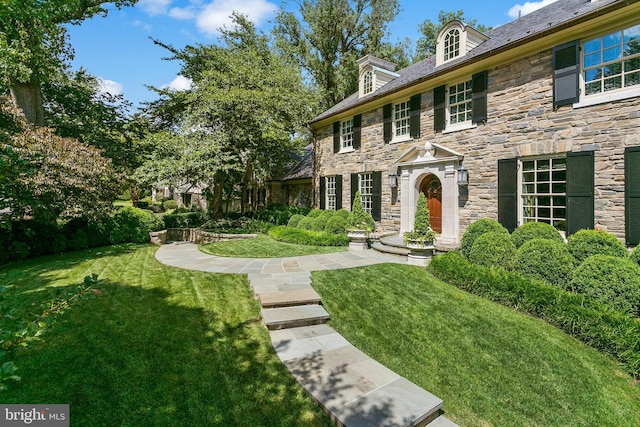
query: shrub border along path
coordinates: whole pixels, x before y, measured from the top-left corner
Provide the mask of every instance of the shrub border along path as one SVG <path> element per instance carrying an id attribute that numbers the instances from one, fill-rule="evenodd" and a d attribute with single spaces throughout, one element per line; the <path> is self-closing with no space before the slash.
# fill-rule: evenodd
<path id="1" fill-rule="evenodd" d="M 440 415 L 442 400 L 388 369 L 357 349 L 331 328 L 325 325 L 270 331 L 272 342 L 279 357 L 296 378 L 330 415 L 341 425 L 417 425 L 437 418 L 440 426 L 455 427 L 455 423 Z M 166 265 L 205 272 L 247 274 L 253 290 L 260 286 L 277 287 L 276 283 L 310 284 L 310 275 L 312 271 L 361 267 L 383 263 L 407 264 L 400 258 L 372 251 L 344 252 L 284 258 L 230 258 L 207 255 L 199 251 L 196 245 L 187 243 L 175 243 L 161 246 L 156 253 L 156 258 Z"/>

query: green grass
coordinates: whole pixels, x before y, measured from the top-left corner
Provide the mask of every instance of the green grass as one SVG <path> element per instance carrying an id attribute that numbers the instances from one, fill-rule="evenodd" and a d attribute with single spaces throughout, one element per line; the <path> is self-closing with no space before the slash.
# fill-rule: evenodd
<path id="1" fill-rule="evenodd" d="M 421 268 L 397 265 L 379 265 L 357 269 L 315 272 L 312 276 L 314 288 L 319 292 L 337 330 L 357 347 L 381 363 L 443 399 L 445 415 L 462 426 L 640 426 L 640 385 L 622 371 L 614 361 L 544 322 L 467 293 L 438 280 Z"/>
<path id="2" fill-rule="evenodd" d="M 11 288 L 4 295 L 22 316 L 35 311 L 49 298 L 48 286 L 65 287 L 81 283 L 85 275 L 96 273 L 104 282 L 100 284 L 100 293 L 69 308 L 44 335 L 45 340 L 15 354 L 14 360 L 22 379 L 21 383 L 8 382 L 9 390 L 0 393 L 2 403 L 65 403 L 71 405 L 71 425 L 78 426 L 269 426 L 331 425 L 329 419 L 298 384 L 279 360 L 272 347 L 266 330 L 260 321 L 259 307 L 244 276 L 211 274 L 162 266 L 154 257 L 156 247 L 131 245 L 97 249 L 12 264 L 0 269 L 0 283 Z"/>
<path id="3" fill-rule="evenodd" d="M 232 257 L 261 258 L 288 257 L 330 253 L 344 251 L 348 249 L 346 247 L 324 246 L 317 246 L 303 245 L 280 242 L 267 235 L 259 234 L 256 238 L 219 242 L 199 245 L 199 249 L 203 252 L 212 255 Z"/>

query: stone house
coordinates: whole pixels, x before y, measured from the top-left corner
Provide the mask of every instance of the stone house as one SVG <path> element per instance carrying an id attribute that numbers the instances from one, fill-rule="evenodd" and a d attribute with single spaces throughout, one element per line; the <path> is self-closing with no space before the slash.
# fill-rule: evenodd
<path id="1" fill-rule="evenodd" d="M 312 167 L 313 163 L 312 152 L 312 144 L 308 144 L 301 156 L 295 157 L 296 161 L 287 173 L 282 176 L 272 179 L 267 182 L 267 204 L 281 204 L 289 206 L 306 207 L 311 207 L 313 191 L 312 179 L 313 175 Z"/>
<path id="2" fill-rule="evenodd" d="M 324 209 L 350 208 L 354 193 L 360 189 L 364 207 L 376 218 L 378 231 L 409 231 L 413 225 L 416 199 L 421 192 L 427 196 L 433 228 L 439 233 L 438 245 L 456 247 L 470 222 L 483 217 L 497 218 L 509 231 L 530 220 L 550 223 L 567 235 L 585 227 L 608 230 L 630 246 L 640 242 L 640 2 L 607 0 L 561 0 L 483 34 L 457 20 L 447 24 L 438 35 L 436 55 L 398 71 L 393 64 L 368 55 L 359 60 L 359 91 L 316 117 L 310 125 L 314 135 L 314 205 Z"/>

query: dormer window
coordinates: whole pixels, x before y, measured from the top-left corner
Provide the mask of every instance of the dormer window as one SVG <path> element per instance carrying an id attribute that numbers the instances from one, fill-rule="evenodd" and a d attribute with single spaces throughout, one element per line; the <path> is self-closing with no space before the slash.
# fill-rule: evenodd
<path id="1" fill-rule="evenodd" d="M 363 78 L 363 91 L 364 95 L 366 95 L 372 92 L 373 92 L 373 72 L 371 71 L 366 71 Z"/>
<path id="2" fill-rule="evenodd" d="M 456 57 L 460 56 L 460 30 L 456 28 L 451 30 L 445 35 L 444 42 L 444 61 L 447 61 Z"/>

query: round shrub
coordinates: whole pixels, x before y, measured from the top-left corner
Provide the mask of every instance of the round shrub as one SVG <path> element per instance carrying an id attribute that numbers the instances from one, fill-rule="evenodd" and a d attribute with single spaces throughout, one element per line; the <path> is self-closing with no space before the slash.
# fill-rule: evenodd
<path id="1" fill-rule="evenodd" d="M 531 278 L 544 280 L 552 284 L 565 288 L 571 279 L 574 266 L 573 258 L 567 249 L 566 244 L 554 240 L 544 239 L 534 239 L 526 242 L 517 250 L 514 260 L 514 270 L 523 275 Z"/>
<path id="2" fill-rule="evenodd" d="M 547 223 L 539 222 L 528 222 L 515 229 L 511 235 L 511 238 L 516 248 L 518 248 L 527 241 L 537 238 L 555 240 L 560 242 L 564 242 L 563 238 L 555 227 Z"/>
<path id="3" fill-rule="evenodd" d="M 630 260 L 634 262 L 638 265 L 640 265 L 640 248 L 639 250 L 640 246 L 636 246 L 630 255 Z"/>
<path id="4" fill-rule="evenodd" d="M 54 254 L 60 254 L 66 251 L 68 246 L 68 242 L 66 237 L 65 235 L 60 233 L 56 235 L 52 243 L 52 249 Z"/>
<path id="5" fill-rule="evenodd" d="M 123 243 L 127 242 L 142 243 L 149 241 L 149 231 L 158 231 L 164 228 L 164 221 L 150 211 L 131 207 L 124 207 L 117 212 L 114 216 L 114 227 L 111 232 L 110 236 L 112 243 Z"/>
<path id="6" fill-rule="evenodd" d="M 349 216 L 349 211 L 343 208 L 340 209 L 335 212 L 335 215 L 347 220 Z"/>
<path id="7" fill-rule="evenodd" d="M 329 219 L 333 217 L 335 215 L 335 211 L 331 210 L 325 210 L 320 215 L 313 219 L 313 224 L 312 229 L 315 231 L 324 231 L 324 230 Z"/>
<path id="8" fill-rule="evenodd" d="M 591 256 L 598 254 L 620 257 L 627 257 L 628 253 L 626 249 L 623 245 L 614 235 L 601 230 L 593 230 L 583 229 L 569 236 L 567 244 L 568 250 L 575 260 L 575 264 L 578 265 L 586 259 Z"/>
<path id="9" fill-rule="evenodd" d="M 27 244 L 21 241 L 13 241 L 9 248 L 9 256 L 11 260 L 15 261 L 19 261 L 25 259 L 29 254 L 29 248 Z"/>
<path id="10" fill-rule="evenodd" d="M 483 218 L 471 223 L 463 235 L 461 243 L 461 250 L 465 257 L 469 258 L 470 252 L 476 239 L 483 234 L 490 232 L 497 232 L 509 235 L 508 231 L 495 219 L 487 218 Z"/>
<path id="11" fill-rule="evenodd" d="M 323 212 L 323 210 L 317 209 L 312 209 L 306 216 L 310 218 L 315 218 L 320 216 Z"/>
<path id="12" fill-rule="evenodd" d="M 345 234 L 347 226 L 347 220 L 341 216 L 335 215 L 327 221 L 324 231 L 331 234 Z"/>
<path id="13" fill-rule="evenodd" d="M 178 206 L 177 201 L 171 199 L 169 200 L 163 201 L 162 205 L 165 210 L 172 210 L 177 209 Z"/>
<path id="14" fill-rule="evenodd" d="M 299 220 L 297 228 L 304 230 L 312 230 L 313 226 L 313 222 L 314 218 L 307 216 Z"/>
<path id="15" fill-rule="evenodd" d="M 590 299 L 594 300 L 618 310 L 626 312 L 635 316 L 640 314 L 640 266 L 629 259 L 621 259 L 620 257 L 598 254 L 590 257 L 583 261 L 575 271 L 568 290 L 584 295 Z"/>
<path id="16" fill-rule="evenodd" d="M 287 226 L 293 228 L 297 228 L 300 221 L 301 220 L 306 217 L 300 214 L 294 214 L 289 220 L 287 224 Z"/>
<path id="17" fill-rule="evenodd" d="M 494 232 L 483 233 L 474 242 L 470 252 L 469 259 L 472 263 L 487 266 L 499 266 L 508 270 L 512 269 L 513 265 L 516 248 L 509 235 L 502 232 Z"/>
<path id="18" fill-rule="evenodd" d="M 71 251 L 75 251 L 85 249 L 89 247 L 89 241 L 87 233 L 84 229 L 79 229 L 68 239 L 68 247 Z"/>

